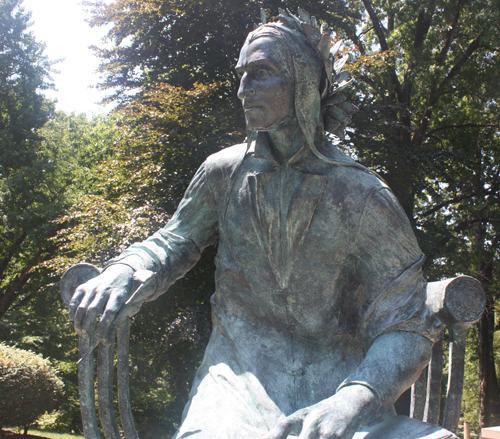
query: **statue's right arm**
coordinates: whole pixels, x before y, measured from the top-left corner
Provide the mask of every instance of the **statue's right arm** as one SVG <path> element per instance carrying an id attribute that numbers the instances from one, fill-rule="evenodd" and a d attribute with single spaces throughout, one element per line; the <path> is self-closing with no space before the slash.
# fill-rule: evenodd
<path id="1" fill-rule="evenodd" d="M 153 300 L 163 293 L 196 264 L 204 248 L 213 242 L 218 230 L 217 211 L 212 191 L 207 180 L 205 163 L 203 164 L 193 178 L 176 212 L 166 226 L 144 241 L 133 245 L 116 258 L 110 261 L 100 275 L 77 288 L 70 302 L 70 317 L 74 320 L 76 332 L 84 336 L 92 331 L 94 323 L 100 314 L 102 316 L 96 331 L 96 341 L 101 340 L 107 333 L 116 316 L 138 285 L 134 278 L 134 271 L 147 270 L 155 273 L 154 286 L 148 287 L 149 291 L 145 298 L 142 294 L 141 302 Z M 137 309 L 137 302 L 126 305 Z"/>

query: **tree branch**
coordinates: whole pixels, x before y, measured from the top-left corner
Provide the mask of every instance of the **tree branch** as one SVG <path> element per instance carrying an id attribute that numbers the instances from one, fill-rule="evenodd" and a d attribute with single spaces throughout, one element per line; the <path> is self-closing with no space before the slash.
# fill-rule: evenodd
<path id="1" fill-rule="evenodd" d="M 362 0 L 366 10 L 369 15 L 373 25 L 374 29 L 379 41 L 382 51 L 388 51 L 389 49 L 382 27 L 371 4 L 369 0 Z"/>
<path id="2" fill-rule="evenodd" d="M 374 81 L 366 75 L 362 75 L 358 76 L 358 78 L 370 86 L 375 89 L 376 88 L 376 84 L 375 81 Z"/>
<path id="3" fill-rule="evenodd" d="M 425 136 L 426 137 L 430 137 L 436 132 L 441 131 L 446 129 L 461 128 L 491 128 L 500 129 L 500 125 L 490 124 L 477 124 L 467 123 L 469 124 L 455 125 L 448 125 L 434 129 L 428 132 Z"/>
<path id="4" fill-rule="evenodd" d="M 16 251 L 22 244 L 27 236 L 27 232 L 23 232 L 16 240 L 11 246 L 7 254 L 0 263 L 0 279 L 2 279 L 4 273 L 9 263 L 16 252 Z"/>
<path id="5" fill-rule="evenodd" d="M 460 201 L 479 195 L 478 193 L 471 193 L 473 194 L 469 194 L 461 196 L 451 199 L 445 201 L 428 210 L 419 216 L 419 217 L 424 218 L 436 212 L 442 208 Z"/>
<path id="6" fill-rule="evenodd" d="M 366 10 L 370 17 L 382 51 L 389 51 L 389 47 L 387 43 L 383 29 L 369 0 L 362 0 Z M 401 85 L 399 80 L 394 70 L 390 69 L 388 73 L 391 81 L 395 87 L 395 90 L 398 97 L 399 102 L 401 102 L 402 97 Z"/>
<path id="7" fill-rule="evenodd" d="M 485 44 L 482 44 L 478 47 L 480 48 L 489 50 L 489 51 L 497 53 L 500 52 L 500 49 L 495 47 L 489 46 Z"/>
<path id="8" fill-rule="evenodd" d="M 447 54 L 454 38 L 455 32 L 458 25 L 461 10 L 468 0 L 459 0 L 457 5 L 457 9 L 455 15 L 454 15 L 445 39 L 442 50 L 435 60 L 438 65 L 443 65 Z"/>
<path id="9" fill-rule="evenodd" d="M 37 253 L 27 264 L 22 271 L 13 281 L 0 296 L 0 321 L 12 304 L 18 296 L 21 289 L 26 284 L 33 274 L 32 269 L 38 262 L 39 258 L 45 251 L 42 247 Z"/>
<path id="10" fill-rule="evenodd" d="M 443 80 L 430 100 L 430 106 L 434 105 L 438 101 L 439 97 L 447 83 L 459 72 L 462 67 L 468 60 L 474 52 L 474 51 L 478 49 L 480 45 L 480 41 L 483 35 L 484 30 L 483 28 L 471 43 L 455 65 L 451 69 L 447 75 Z"/>
<path id="11" fill-rule="evenodd" d="M 483 220 L 480 218 L 474 218 L 476 217 L 492 206 L 498 204 L 498 199 L 497 201 L 496 196 L 493 200 L 486 204 L 475 212 L 470 215 L 463 221 L 459 224 L 453 228 L 453 232 L 457 233 L 462 231 L 467 228 Z M 440 240 L 432 249 L 429 253 L 429 258 L 433 259 L 437 252 L 453 238 L 453 234 L 449 232 L 449 234 Z"/>
<path id="12" fill-rule="evenodd" d="M 446 206 L 463 200 L 481 195 L 485 195 L 494 193 L 498 190 L 498 185 L 493 183 L 490 188 L 464 195 L 460 196 L 444 201 L 420 215 L 419 216 L 423 218 L 430 215 L 435 212 Z"/>
<path id="13" fill-rule="evenodd" d="M 414 43 L 413 45 L 414 49 L 418 49 L 422 46 L 425 39 L 429 30 L 431 23 L 432 15 L 432 11 L 430 14 L 431 18 L 426 18 L 426 14 L 423 9 L 419 14 L 416 26 Z"/>
<path id="14" fill-rule="evenodd" d="M 372 27 L 368 29 L 366 31 L 360 32 L 362 33 L 355 35 L 358 37 L 360 37 L 364 35 L 374 29 L 373 25 Z"/>
<path id="15" fill-rule="evenodd" d="M 424 112 L 417 128 L 415 131 L 411 142 L 414 147 L 420 146 L 425 134 L 432 112 L 432 108 L 438 101 L 447 83 L 456 75 L 478 47 L 480 46 L 480 41 L 484 31 L 483 28 L 471 43 L 455 65 L 451 69 L 445 78 L 441 82 L 440 86 L 431 88 L 427 101 L 427 106 Z"/>

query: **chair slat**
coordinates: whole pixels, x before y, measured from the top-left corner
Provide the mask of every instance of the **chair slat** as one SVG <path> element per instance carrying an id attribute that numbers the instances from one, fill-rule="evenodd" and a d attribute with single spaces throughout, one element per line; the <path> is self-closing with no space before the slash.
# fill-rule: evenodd
<path id="1" fill-rule="evenodd" d="M 120 435 L 114 410 L 113 397 L 113 372 L 114 374 L 113 364 L 115 348 L 114 342 L 109 346 L 100 345 L 99 349 L 98 360 L 98 391 L 99 413 L 103 432 L 106 439 L 120 439 Z"/>
<path id="2" fill-rule="evenodd" d="M 420 376 L 415 383 L 411 386 L 411 396 L 410 417 L 414 419 L 421 420 L 423 419 L 426 398 L 427 376 L 427 367 L 422 372 Z"/>
<path id="3" fill-rule="evenodd" d="M 117 330 L 117 354 L 118 362 L 117 366 L 118 372 L 118 395 L 120 414 L 123 428 L 125 433 L 126 439 L 139 439 L 139 437 L 135 427 L 131 409 L 129 378 L 129 351 L 130 329 L 130 318 L 126 317 L 122 321 L 118 323 Z"/>
<path id="4" fill-rule="evenodd" d="M 438 425 L 439 423 L 441 396 L 441 389 L 443 361 L 443 334 L 442 332 L 440 340 L 435 343 L 432 350 L 431 359 L 428 369 L 427 394 L 423 420 L 425 422 Z"/>
<path id="5" fill-rule="evenodd" d="M 78 378 L 80 398 L 80 406 L 82 417 L 83 428 L 85 439 L 100 439 L 100 435 L 97 420 L 95 401 L 94 380 L 95 380 L 94 369 L 94 355 L 87 355 L 78 366 Z M 89 351 L 93 343 L 93 336 L 86 339 L 81 336 L 79 338 L 79 352 L 81 356 L 85 353 Z"/>
<path id="6" fill-rule="evenodd" d="M 447 390 L 447 395 L 443 420 L 442 426 L 451 432 L 456 433 L 460 416 L 463 390 L 465 352 L 465 346 L 467 331 L 469 325 L 455 324 L 449 327 L 450 338 L 449 351 L 449 370 Z"/>

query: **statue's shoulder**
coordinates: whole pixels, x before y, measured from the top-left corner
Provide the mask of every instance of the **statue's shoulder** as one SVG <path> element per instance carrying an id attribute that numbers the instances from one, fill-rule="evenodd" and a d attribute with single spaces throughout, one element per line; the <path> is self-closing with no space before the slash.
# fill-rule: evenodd
<path id="1" fill-rule="evenodd" d="M 328 163 L 328 173 L 336 178 L 341 178 L 350 189 L 350 192 L 354 191 L 362 196 L 374 190 L 384 189 L 389 189 L 388 185 L 379 174 L 356 161 L 341 151 L 334 145 L 328 142 L 324 144 L 321 153 L 324 155 L 326 163 Z"/>
<path id="2" fill-rule="evenodd" d="M 329 164 L 328 174 L 332 191 L 332 197 L 340 201 L 360 222 L 369 211 L 372 221 L 389 224 L 388 218 L 392 219 L 393 224 L 405 224 L 404 228 L 408 229 L 409 225 L 407 217 L 394 194 L 388 185 L 380 175 L 349 157 L 332 145 L 332 149 L 324 152 Z"/>
<path id="3" fill-rule="evenodd" d="M 352 212 L 357 212 L 360 214 L 368 209 L 372 217 L 381 218 L 385 221 L 388 217 L 394 219 L 399 218 L 398 224 L 405 224 L 406 229 L 411 230 L 407 217 L 399 202 L 389 186 L 381 176 L 371 169 L 366 167 L 352 159 L 332 145 L 332 149 L 329 149 L 329 159 L 331 163 L 330 171 L 335 181 L 334 187 L 336 187 L 341 196 L 349 206 Z M 341 172 L 338 171 L 340 166 Z"/>
<path id="4" fill-rule="evenodd" d="M 241 143 L 223 149 L 209 156 L 206 161 L 206 165 L 210 172 L 214 172 L 223 170 L 227 169 L 231 169 L 238 165 L 241 161 L 246 153 L 247 147 L 247 143 Z"/>
<path id="5" fill-rule="evenodd" d="M 247 143 L 242 143 L 225 148 L 209 156 L 206 160 L 205 164 L 207 177 L 212 186 L 212 187 L 220 189 L 225 186 L 243 159 L 247 150 Z"/>

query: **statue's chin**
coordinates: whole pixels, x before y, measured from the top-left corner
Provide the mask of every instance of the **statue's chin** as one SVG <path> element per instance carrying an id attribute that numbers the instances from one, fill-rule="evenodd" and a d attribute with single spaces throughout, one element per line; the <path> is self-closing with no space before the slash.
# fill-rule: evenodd
<path id="1" fill-rule="evenodd" d="M 269 131 L 267 130 L 274 128 L 272 127 L 278 124 L 270 123 L 266 124 L 261 122 L 258 122 L 247 119 L 246 121 L 246 125 L 248 130 L 257 131 Z"/>
<path id="2" fill-rule="evenodd" d="M 266 123 L 252 121 L 247 118 L 246 121 L 246 125 L 248 130 L 262 132 L 273 131 L 281 129 L 289 128 L 297 120 L 292 116 L 287 116 L 279 120 L 270 122 L 266 124 Z"/>

